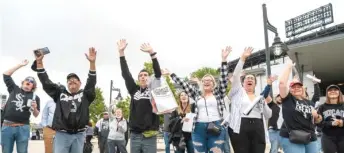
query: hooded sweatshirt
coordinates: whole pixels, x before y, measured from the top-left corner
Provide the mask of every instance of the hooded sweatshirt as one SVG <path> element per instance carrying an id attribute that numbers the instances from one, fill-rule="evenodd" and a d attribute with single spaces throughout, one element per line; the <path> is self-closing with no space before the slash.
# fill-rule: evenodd
<path id="1" fill-rule="evenodd" d="M 344 105 L 343 103 L 333 104 L 329 104 L 328 94 L 328 90 L 331 88 L 335 88 L 340 89 L 338 88 L 340 87 L 332 85 L 328 87 L 326 91 L 326 96 L 327 98 L 325 103 L 319 107 L 318 112 L 323 118 L 323 121 L 319 124 L 321 125 L 323 134 L 327 135 L 328 136 L 344 136 L 344 127 L 332 126 L 332 121 L 333 123 L 334 119 L 339 119 L 344 121 Z M 340 102 L 343 102 L 343 96 L 339 89 L 339 97 L 340 98 L 338 98 Z"/>
<path id="2" fill-rule="evenodd" d="M 110 119 L 109 128 L 110 129 L 109 132 L 108 139 L 113 140 L 125 140 L 125 133 L 127 130 L 127 123 L 125 119 L 123 118 L 118 119 L 116 118 L 112 118 L 114 119 Z"/>

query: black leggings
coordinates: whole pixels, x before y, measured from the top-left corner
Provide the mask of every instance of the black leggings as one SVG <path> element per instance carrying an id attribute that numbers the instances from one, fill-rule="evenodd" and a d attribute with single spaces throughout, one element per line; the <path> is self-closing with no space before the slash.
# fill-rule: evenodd
<path id="1" fill-rule="evenodd" d="M 228 129 L 232 146 L 235 153 L 264 153 L 266 148 L 266 145 L 264 127 L 263 121 L 262 119 L 248 118 L 242 118 L 241 121 L 241 126 L 239 134 L 235 133 L 234 133 L 232 129 Z"/>
<path id="2" fill-rule="evenodd" d="M 344 153 L 344 136 L 328 136 L 324 134 L 323 134 L 321 142 L 323 151 L 325 153 Z"/>
<path id="3" fill-rule="evenodd" d="M 87 135 L 86 137 L 86 141 L 87 143 L 91 143 L 91 140 L 93 136 L 91 135 Z"/>

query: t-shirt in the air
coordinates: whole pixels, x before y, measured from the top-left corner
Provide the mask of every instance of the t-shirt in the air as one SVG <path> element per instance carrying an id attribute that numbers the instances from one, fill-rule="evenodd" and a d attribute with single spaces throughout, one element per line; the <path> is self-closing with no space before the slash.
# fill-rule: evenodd
<path id="1" fill-rule="evenodd" d="M 281 129 L 280 134 L 283 137 L 289 137 L 288 131 L 293 130 L 302 130 L 306 132 L 308 132 L 312 134 L 312 141 L 316 141 L 315 129 L 314 122 L 313 124 L 312 109 L 311 102 L 307 100 L 298 100 L 293 96 L 289 93 L 286 97 L 282 99 L 282 111 L 284 122 Z"/>

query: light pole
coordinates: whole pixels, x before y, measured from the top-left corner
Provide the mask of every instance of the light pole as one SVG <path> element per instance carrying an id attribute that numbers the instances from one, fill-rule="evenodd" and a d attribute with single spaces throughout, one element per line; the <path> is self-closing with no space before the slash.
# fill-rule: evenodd
<path id="1" fill-rule="evenodd" d="M 263 13 L 263 21 L 264 29 L 265 47 L 266 61 L 267 73 L 267 77 L 271 76 L 271 66 L 270 61 L 271 63 L 270 56 L 271 58 L 270 51 L 268 36 L 268 30 L 276 34 L 275 35 L 275 36 L 273 44 L 273 52 L 275 56 L 280 56 L 286 49 L 287 51 L 286 46 L 285 44 L 281 42 L 279 35 L 278 37 L 278 32 L 276 27 L 275 27 L 269 23 L 267 15 L 267 11 L 266 4 L 264 4 L 262 5 Z M 271 87 L 270 94 L 272 98 L 273 96 L 273 92 Z"/>
<path id="2" fill-rule="evenodd" d="M 116 98 L 117 101 L 122 100 L 121 92 L 119 88 L 114 88 L 113 85 L 113 80 L 111 80 L 110 83 L 110 94 L 109 107 L 112 105 L 112 91 L 117 91 L 118 93 L 117 97 Z"/>

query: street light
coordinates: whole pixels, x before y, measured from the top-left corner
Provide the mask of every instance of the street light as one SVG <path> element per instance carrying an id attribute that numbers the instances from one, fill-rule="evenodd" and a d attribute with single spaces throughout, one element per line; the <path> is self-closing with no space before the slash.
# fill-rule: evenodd
<path id="1" fill-rule="evenodd" d="M 112 102 L 112 91 L 117 91 L 118 93 L 117 98 L 116 96 L 116 101 L 119 101 L 123 99 L 121 95 L 121 92 L 119 88 L 117 88 L 113 87 L 113 80 L 111 80 L 110 85 L 110 95 L 109 106 L 111 106 Z"/>
<path id="2" fill-rule="evenodd" d="M 265 46 L 266 60 L 267 72 L 267 76 L 271 76 L 270 51 L 268 36 L 268 30 L 274 33 L 275 35 L 275 36 L 273 44 L 273 52 L 275 56 L 279 56 L 282 55 L 283 52 L 287 50 L 287 48 L 285 44 L 281 42 L 281 40 L 278 34 L 277 28 L 270 24 L 268 20 L 266 4 L 264 4 L 262 5 L 263 15 L 264 34 L 265 42 Z M 273 93 L 272 88 L 270 93 L 271 97 L 273 97 Z"/>

